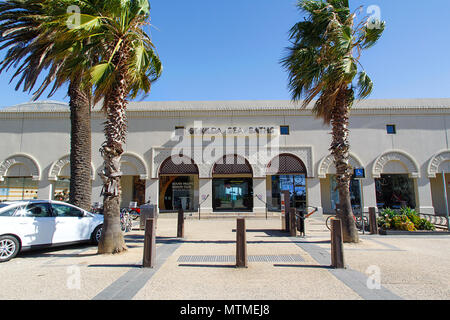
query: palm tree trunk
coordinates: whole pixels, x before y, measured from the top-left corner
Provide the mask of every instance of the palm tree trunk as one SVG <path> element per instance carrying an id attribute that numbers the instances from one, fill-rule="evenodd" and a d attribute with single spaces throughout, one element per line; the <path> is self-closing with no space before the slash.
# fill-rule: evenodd
<path id="1" fill-rule="evenodd" d="M 81 78 L 78 80 L 72 81 L 69 86 L 68 93 L 70 100 L 69 104 L 71 113 L 71 136 L 70 159 L 70 189 L 69 202 L 88 211 L 91 211 L 91 196 L 92 192 L 91 173 L 91 136 L 90 91 L 80 89 Z"/>
<path id="2" fill-rule="evenodd" d="M 346 88 L 341 88 L 332 112 L 332 142 L 330 150 L 333 155 L 335 160 L 337 187 L 339 193 L 340 207 L 338 211 L 338 217 L 342 220 L 343 238 L 344 242 L 356 243 L 360 241 L 354 220 L 350 197 L 349 185 L 352 174 L 349 162 L 349 147 L 348 136 L 349 110 L 348 106 L 351 90 Z"/>
<path id="3" fill-rule="evenodd" d="M 118 72 L 118 76 L 117 83 L 110 96 L 105 96 L 105 109 L 107 118 L 104 129 L 106 140 L 103 144 L 100 150 L 104 160 L 104 169 L 101 175 L 103 182 L 103 188 L 102 193 L 104 197 L 104 223 L 102 231 L 102 236 L 98 248 L 98 253 L 118 253 L 127 250 L 120 224 L 120 205 L 121 195 L 120 178 L 122 174 L 120 170 L 120 162 L 126 137 L 127 128 L 126 109 L 126 84 L 123 76 L 126 72 Z"/>

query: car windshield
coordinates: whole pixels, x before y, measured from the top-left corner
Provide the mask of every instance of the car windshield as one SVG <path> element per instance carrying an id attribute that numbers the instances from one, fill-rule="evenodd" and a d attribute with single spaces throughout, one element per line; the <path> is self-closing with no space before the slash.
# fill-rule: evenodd
<path id="1" fill-rule="evenodd" d="M 0 209 L 1 209 L 9 205 L 10 204 L 0 203 Z"/>

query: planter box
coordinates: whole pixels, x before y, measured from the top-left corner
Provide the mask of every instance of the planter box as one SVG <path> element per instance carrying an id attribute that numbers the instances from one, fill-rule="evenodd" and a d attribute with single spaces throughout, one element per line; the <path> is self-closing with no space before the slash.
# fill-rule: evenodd
<path id="1" fill-rule="evenodd" d="M 382 235 L 450 235 L 450 232 L 446 231 L 431 231 L 423 230 L 413 231 L 393 230 L 389 230 L 379 229 L 379 234 Z"/>

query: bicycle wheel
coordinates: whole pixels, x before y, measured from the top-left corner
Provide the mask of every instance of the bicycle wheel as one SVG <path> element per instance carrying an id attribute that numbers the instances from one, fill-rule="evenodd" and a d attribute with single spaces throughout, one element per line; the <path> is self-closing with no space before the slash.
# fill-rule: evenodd
<path id="1" fill-rule="evenodd" d="M 335 217 L 336 216 L 329 216 L 326 220 L 326 227 L 329 228 L 327 229 L 331 231 L 331 219 Z"/>
<path id="2" fill-rule="evenodd" d="M 130 215 L 133 220 L 137 220 L 140 216 L 140 215 L 137 211 L 133 210 L 131 212 L 130 210 Z"/>
<path id="3" fill-rule="evenodd" d="M 360 217 L 362 216 L 356 216 L 355 218 L 355 222 L 357 229 L 362 230 L 364 225 L 364 229 L 367 230 L 369 225 L 368 218 L 366 216 Z"/>
<path id="4" fill-rule="evenodd" d="M 127 221 L 127 225 L 126 232 L 130 232 L 132 229 L 133 224 L 131 216 L 128 216 Z"/>

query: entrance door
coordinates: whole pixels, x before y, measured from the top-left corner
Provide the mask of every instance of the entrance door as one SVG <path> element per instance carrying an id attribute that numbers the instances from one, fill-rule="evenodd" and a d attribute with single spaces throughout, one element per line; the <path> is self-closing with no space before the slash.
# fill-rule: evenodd
<path id="1" fill-rule="evenodd" d="M 276 210 L 281 210 L 281 193 L 284 191 L 290 191 L 290 207 L 293 208 L 302 209 L 306 208 L 306 177 L 303 173 L 298 175 L 275 175 L 271 176 L 272 186 L 272 208 Z"/>
<path id="2" fill-rule="evenodd" d="M 361 203 L 360 184 L 360 180 L 355 179 L 351 179 L 349 185 L 350 196 L 353 212 L 360 214 L 361 210 Z M 332 175 L 330 178 L 331 196 L 331 206 L 334 211 L 340 202 L 339 197 L 339 192 L 337 189 L 337 185 L 336 176 Z"/>
<path id="3" fill-rule="evenodd" d="M 213 178 L 213 207 L 214 211 L 252 211 L 253 207 L 253 189 L 252 185 L 253 183 L 252 178 Z"/>

